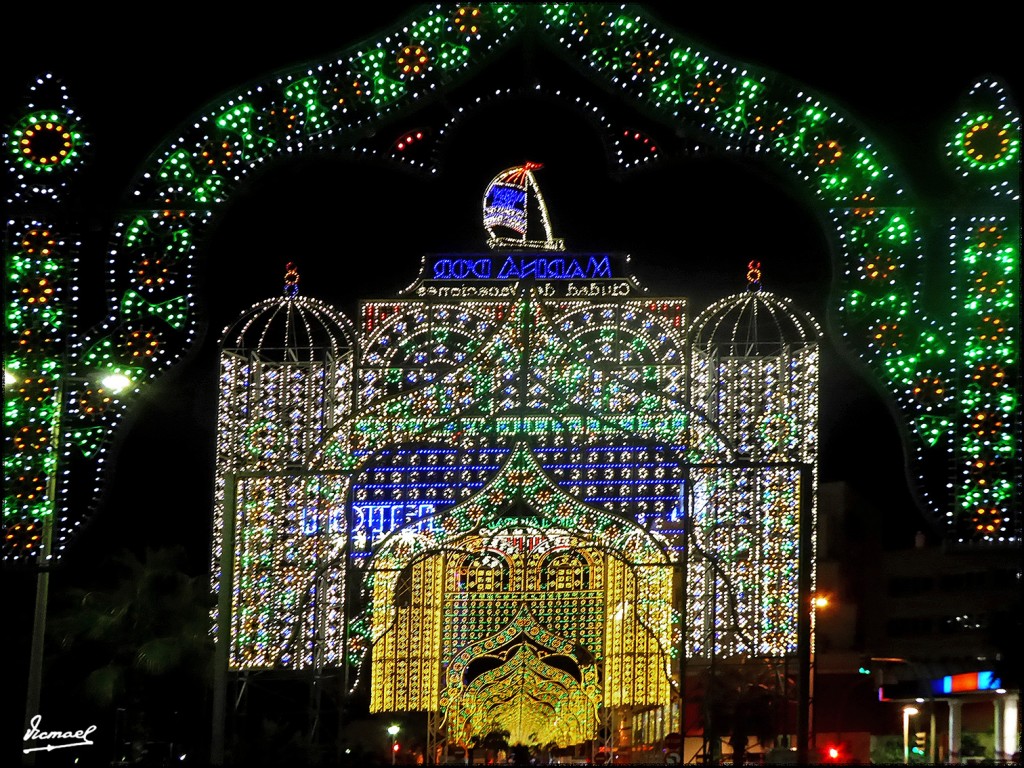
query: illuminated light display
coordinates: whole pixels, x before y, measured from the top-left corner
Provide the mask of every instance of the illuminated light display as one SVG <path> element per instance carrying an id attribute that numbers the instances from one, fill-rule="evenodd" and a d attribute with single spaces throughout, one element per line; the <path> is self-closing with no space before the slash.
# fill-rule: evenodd
<path id="1" fill-rule="evenodd" d="M 237 668 L 304 668 L 316 663 L 338 664 L 343 645 L 340 608 L 345 588 L 344 545 L 348 525 L 327 525 L 344 490 L 330 473 L 302 471 L 331 427 L 352 411 L 351 393 L 353 332 L 349 322 L 322 302 L 299 295 L 299 273 L 295 264 L 287 263 L 282 297 L 257 304 L 222 333 L 217 458 L 213 584 L 219 585 L 225 515 L 230 515 L 235 536 L 228 542 L 234 556 L 231 664 Z M 317 625 L 321 656 L 312 641 L 314 615 L 327 621 Z"/>
<path id="2" fill-rule="evenodd" d="M 455 30 L 461 34 L 472 36 L 478 35 L 481 30 L 484 16 L 480 8 L 469 6 L 463 6 L 458 8 L 454 15 L 453 24 Z"/>
<path id="3" fill-rule="evenodd" d="M 624 129 L 615 141 L 615 150 L 618 162 L 626 168 L 634 167 L 643 162 L 657 158 L 659 153 L 657 145 L 651 137 L 642 131 Z"/>
<path id="4" fill-rule="evenodd" d="M 836 252 L 834 323 L 849 348 L 888 391 L 905 427 L 906 450 L 924 509 L 955 539 L 976 542 L 1020 541 L 1019 281 L 1019 114 L 1001 83 L 982 79 L 965 95 L 961 113 L 948 130 L 947 164 L 960 178 L 959 207 L 945 227 L 936 227 L 934 211 L 911 197 L 905 173 L 857 121 L 823 97 L 777 74 L 726 60 L 652 19 L 642 7 L 562 3 L 558 4 L 441 4 L 416 10 L 380 35 L 324 61 L 304 64 L 217 99 L 150 154 L 112 228 L 106 266 L 115 295 L 106 318 L 78 336 L 64 315 L 60 335 L 24 331 L 26 302 L 6 296 L 19 315 L 5 324 L 5 378 L 26 361 L 7 353 L 22 339 L 36 351 L 42 338 L 52 339 L 49 369 L 67 364 L 63 381 L 95 391 L 98 368 L 123 368 L 135 384 L 100 412 L 79 412 L 77 393 L 66 392 L 67 404 L 10 417 L 10 425 L 24 418 L 87 440 L 89 460 L 75 466 L 76 477 L 92 476 L 94 501 L 100 496 L 112 436 L 132 402 L 158 376 L 188 353 L 200 324 L 192 306 L 196 264 L 208 226 L 247 177 L 272 159 L 300 153 L 352 150 L 352 129 L 374 128 L 475 70 L 519 37 L 533 35 L 667 128 L 700 137 L 709 150 L 759 154 L 767 164 L 806 188 L 825 221 Z M 13 214 L 57 232 L 62 224 L 33 209 L 68 192 L 89 146 L 62 84 L 49 74 L 32 84 L 30 105 L 12 124 L 24 129 L 38 115 L 58 115 L 57 121 L 38 121 L 42 134 L 3 137 Z M 182 296 L 188 309 L 179 328 L 159 326 L 161 345 L 150 357 L 124 354 L 125 328 L 135 328 L 120 298 L 132 289 L 153 305 Z M 976 488 L 961 486 L 976 458 L 994 456 L 1002 482 L 991 485 L 991 506 L 1002 511 L 999 531 L 981 535 L 971 522 Z M 429 53 L 430 76 L 400 78 L 395 57 L 407 47 Z M 906 395 L 926 375 L 946 382 L 942 403 L 928 405 Z M 88 512 L 62 510 L 56 520 L 57 556 Z M 969 425 L 979 410 L 999 412 L 1001 431 L 980 436 Z M 998 385 L 984 385 L 972 378 L 981 364 L 1005 371 Z M 638 75 L 633 65 L 639 52 L 656 54 L 658 73 Z M 972 230 L 996 227 L 1002 239 L 975 240 Z M 952 269 L 933 269 L 945 242 Z M 64 228 L 68 244 L 61 255 L 76 259 L 73 233 Z M 163 262 L 157 273 L 138 269 L 159 255 Z M 405 160 L 436 171 L 422 154 Z M 7 265 L 19 249 L 7 242 Z M 47 302 L 60 315 L 69 305 Z M 6 505 L 4 523 L 16 519 Z"/>
<path id="5" fill-rule="evenodd" d="M 979 170 L 992 170 L 1006 165 L 1016 157 L 1019 151 L 1019 139 L 1015 134 L 1013 121 L 1002 121 L 993 115 L 977 115 L 964 121 L 965 127 L 956 136 L 957 149 L 964 159 Z"/>
<path id="6" fill-rule="evenodd" d="M 994 671 L 984 671 L 944 676 L 944 677 L 931 680 L 931 691 L 936 694 L 948 694 L 953 693 L 997 690 L 1003 686 L 1002 681 Z"/>
<path id="7" fill-rule="evenodd" d="M 484 226 L 489 235 L 488 244 L 491 248 L 533 248 L 551 251 L 564 249 L 563 241 L 553 237 L 546 204 L 537 184 L 533 171 L 542 168 L 542 164 L 528 162 L 523 165 L 507 169 L 495 176 L 487 186 L 484 193 L 483 212 Z M 543 228 L 544 240 L 529 239 L 530 220 L 534 220 L 533 229 Z"/>
<path id="8" fill-rule="evenodd" d="M 78 147 L 82 139 L 81 134 L 71 126 L 71 120 L 66 120 L 68 115 L 55 112 L 41 112 L 25 116 L 11 132 L 15 145 L 10 148 L 17 155 L 24 169 L 33 171 L 50 172 L 73 162 L 78 154 Z"/>
<path id="9" fill-rule="evenodd" d="M 417 45 L 407 45 L 402 48 L 396 58 L 396 64 L 399 70 L 399 75 L 403 78 L 418 76 L 424 74 L 429 70 L 430 56 L 424 47 Z"/>
<path id="10" fill-rule="evenodd" d="M 694 663 L 751 654 L 782 659 L 796 651 L 801 514 L 814 532 L 814 501 L 799 497 L 817 462 L 818 325 L 763 287 L 760 261 L 749 262 L 746 292 L 722 299 L 690 323 L 684 298 L 651 296 L 633 277 L 622 254 L 578 254 L 563 250 L 521 250 L 524 238 L 486 254 L 433 254 L 423 257 L 419 278 L 396 298 L 362 301 L 356 330 L 335 310 L 297 294 L 298 275 L 289 264 L 284 297 L 257 304 L 222 336 L 214 588 L 231 583 L 231 668 L 248 672 L 352 664 L 360 681 L 367 674 L 373 712 L 425 711 L 439 715 L 444 732 L 431 737 L 465 746 L 497 725 L 525 742 L 578 744 L 595 740 L 609 711 L 624 719 L 651 711 L 678 730 L 681 654 Z M 504 200 L 494 183 L 541 197 L 530 164 L 498 174 L 483 197 L 485 232 Z M 220 562 L 232 562 L 231 579 L 222 581 Z"/>

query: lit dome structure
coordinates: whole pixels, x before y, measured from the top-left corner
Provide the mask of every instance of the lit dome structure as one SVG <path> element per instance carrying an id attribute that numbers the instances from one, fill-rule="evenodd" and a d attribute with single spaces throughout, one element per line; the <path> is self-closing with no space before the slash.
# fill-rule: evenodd
<path id="1" fill-rule="evenodd" d="M 352 346 L 355 335 L 351 322 L 329 305 L 317 299 L 298 295 L 298 274 L 293 264 L 286 265 L 285 291 L 282 296 L 264 300 L 252 306 L 223 330 L 221 337 L 221 348 L 240 354 L 251 353 L 266 361 L 291 362 L 322 360 L 325 355 L 335 359 Z"/>
<path id="2" fill-rule="evenodd" d="M 753 261 L 748 272 L 748 287 L 746 291 L 726 297 L 708 307 L 695 319 L 691 338 L 693 348 L 711 354 L 713 349 L 718 355 L 739 356 L 770 356 L 780 354 L 784 349 L 817 343 L 821 336 L 821 329 L 814 320 L 794 307 L 790 299 L 762 290 L 760 282 L 760 270 Z"/>
<path id="3" fill-rule="evenodd" d="M 732 444 L 738 456 L 754 460 L 812 462 L 817 453 L 818 396 L 820 327 L 814 320 L 794 307 L 790 300 L 761 289 L 760 262 L 751 262 L 748 267 L 747 290 L 727 297 L 711 305 L 695 319 L 690 335 L 691 383 L 694 404 L 704 409 L 710 422 L 716 423 Z"/>

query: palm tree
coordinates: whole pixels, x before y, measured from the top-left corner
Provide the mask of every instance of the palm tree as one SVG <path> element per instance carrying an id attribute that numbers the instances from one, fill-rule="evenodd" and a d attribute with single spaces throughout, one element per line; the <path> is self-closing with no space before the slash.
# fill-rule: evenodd
<path id="1" fill-rule="evenodd" d="M 210 631 L 211 596 L 206 578 L 184 572 L 185 554 L 183 548 L 147 549 L 141 559 L 126 549 L 113 556 L 114 580 L 112 585 L 68 588 L 56 603 L 49 629 L 57 651 L 51 665 L 58 674 L 49 676 L 63 681 L 79 678 L 77 691 L 62 691 L 62 695 L 77 694 L 91 710 L 106 713 L 117 729 L 115 756 L 121 759 L 120 748 L 129 743 L 180 743 L 185 731 L 194 735 L 208 733 L 205 705 L 212 669 L 212 642 Z"/>

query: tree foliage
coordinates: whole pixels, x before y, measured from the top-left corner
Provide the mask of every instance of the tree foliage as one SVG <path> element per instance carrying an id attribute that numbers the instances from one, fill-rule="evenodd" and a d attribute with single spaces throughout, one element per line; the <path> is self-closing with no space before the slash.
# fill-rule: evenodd
<path id="1" fill-rule="evenodd" d="M 62 696 L 78 698 L 90 711 L 118 713 L 119 742 L 166 740 L 173 738 L 172 729 L 187 730 L 203 711 L 212 678 L 213 644 L 210 632 L 211 596 L 206 578 L 186 573 L 184 550 L 177 548 L 148 548 L 141 558 L 125 549 L 111 557 L 108 574 L 95 573 L 96 584 L 65 588 L 51 606 L 49 677 L 62 681 Z"/>

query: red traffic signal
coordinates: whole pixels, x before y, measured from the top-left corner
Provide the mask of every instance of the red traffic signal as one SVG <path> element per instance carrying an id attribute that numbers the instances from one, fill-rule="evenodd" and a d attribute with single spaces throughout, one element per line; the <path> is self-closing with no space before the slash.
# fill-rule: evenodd
<path id="1" fill-rule="evenodd" d="M 845 745 L 841 744 L 828 744 L 823 747 L 822 752 L 822 760 L 826 763 L 842 763 L 847 761 L 848 757 Z"/>

